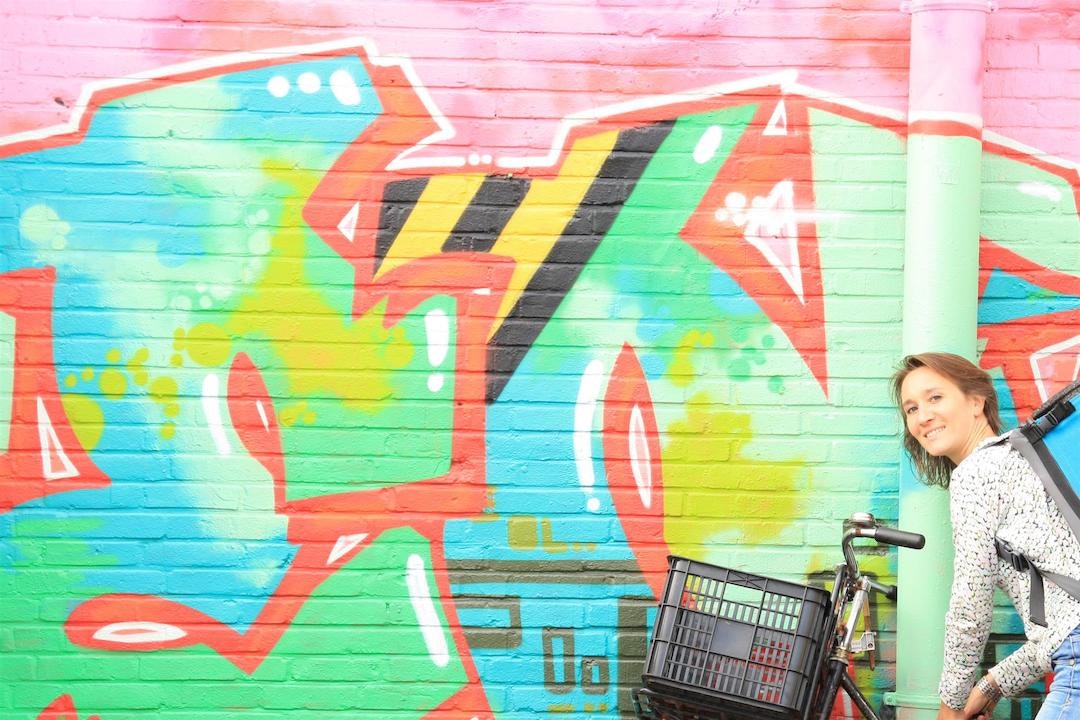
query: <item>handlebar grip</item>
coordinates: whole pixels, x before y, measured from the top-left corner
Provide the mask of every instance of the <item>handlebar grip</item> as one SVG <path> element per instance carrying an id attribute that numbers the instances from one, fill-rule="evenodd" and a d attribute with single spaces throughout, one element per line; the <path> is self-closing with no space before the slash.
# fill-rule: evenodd
<path id="1" fill-rule="evenodd" d="M 874 529 L 873 538 L 879 542 L 914 549 L 922 549 L 925 544 L 925 537 L 921 534 L 904 531 L 898 529 L 886 527 L 878 527 Z"/>

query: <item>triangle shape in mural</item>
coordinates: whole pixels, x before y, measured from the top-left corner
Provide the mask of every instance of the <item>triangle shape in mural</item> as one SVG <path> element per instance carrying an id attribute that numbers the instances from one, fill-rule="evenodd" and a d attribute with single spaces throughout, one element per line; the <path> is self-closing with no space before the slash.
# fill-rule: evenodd
<path id="1" fill-rule="evenodd" d="M 808 119 L 805 104 L 787 97 L 784 103 L 785 134 L 775 133 L 781 104 L 763 103 L 683 230 L 680 236 L 730 275 L 787 336 L 828 395 L 822 281 L 814 209 L 813 181 Z"/>

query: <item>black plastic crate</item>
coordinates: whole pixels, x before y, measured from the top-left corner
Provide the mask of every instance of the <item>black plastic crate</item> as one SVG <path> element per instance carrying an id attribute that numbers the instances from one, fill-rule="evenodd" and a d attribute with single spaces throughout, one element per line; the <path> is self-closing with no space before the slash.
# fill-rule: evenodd
<path id="1" fill-rule="evenodd" d="M 813 692 L 829 616 L 830 595 L 824 590 L 672 556 L 643 674 L 643 684 L 662 700 L 715 708 L 718 716 L 789 719 L 798 718 Z"/>

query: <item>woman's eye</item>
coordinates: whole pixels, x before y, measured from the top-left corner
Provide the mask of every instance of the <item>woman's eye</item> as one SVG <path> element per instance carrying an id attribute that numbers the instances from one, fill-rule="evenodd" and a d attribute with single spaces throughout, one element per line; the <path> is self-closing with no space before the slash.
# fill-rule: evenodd
<path id="1" fill-rule="evenodd" d="M 916 407 L 915 406 L 911 406 L 907 408 L 906 407 L 905 412 L 907 415 L 911 415 L 915 413 L 916 409 Z"/>

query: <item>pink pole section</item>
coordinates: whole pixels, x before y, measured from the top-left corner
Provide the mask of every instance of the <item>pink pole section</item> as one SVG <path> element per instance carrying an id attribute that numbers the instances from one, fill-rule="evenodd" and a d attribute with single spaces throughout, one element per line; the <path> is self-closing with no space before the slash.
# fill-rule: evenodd
<path id="1" fill-rule="evenodd" d="M 920 125 L 925 122 L 958 122 L 982 131 L 983 79 L 985 71 L 985 44 L 987 15 L 993 8 L 989 0 L 914 0 L 903 7 L 911 12 L 910 68 L 909 81 L 909 125 Z M 933 131 L 933 125 L 925 131 Z"/>

